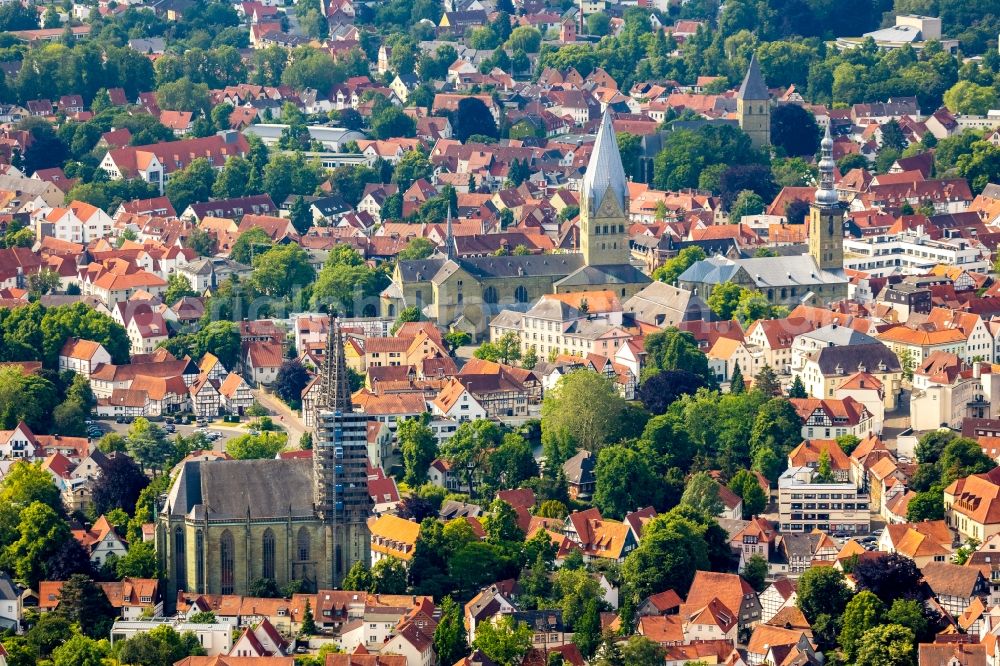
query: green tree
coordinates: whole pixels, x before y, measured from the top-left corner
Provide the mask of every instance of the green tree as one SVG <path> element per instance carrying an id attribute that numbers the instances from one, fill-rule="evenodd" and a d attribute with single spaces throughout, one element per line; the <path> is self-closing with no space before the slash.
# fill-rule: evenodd
<path id="1" fill-rule="evenodd" d="M 443 443 L 440 448 L 440 456 L 457 468 L 467 485 L 470 495 L 474 494 L 474 485 L 479 472 L 484 464 L 486 452 L 499 445 L 502 439 L 502 430 L 495 422 L 485 419 L 477 419 L 473 421 L 467 421 L 459 425 L 452 437 Z"/>
<path id="2" fill-rule="evenodd" d="M 407 245 L 397 256 L 397 260 L 415 260 L 424 259 L 432 255 L 437 249 L 433 242 L 426 238 L 420 237 L 415 237 L 409 241 Z"/>
<path id="3" fill-rule="evenodd" d="M 486 104 L 480 98 L 468 96 L 459 100 L 455 110 L 451 115 L 451 121 L 454 137 L 460 141 L 465 142 L 472 136 L 479 135 L 493 138 L 497 138 L 499 135 L 495 120 Z"/>
<path id="4" fill-rule="evenodd" d="M 5 553 L 6 561 L 10 563 L 18 580 L 33 588 L 46 577 L 47 561 L 56 554 L 61 545 L 72 538 L 69 528 L 61 516 L 49 506 L 38 501 L 33 501 L 21 513 L 14 541 L 7 546 Z"/>
<path id="5" fill-rule="evenodd" d="M 780 395 L 781 386 L 777 376 L 773 369 L 769 365 L 765 364 L 754 378 L 754 389 L 767 396 L 775 396 Z"/>
<path id="6" fill-rule="evenodd" d="M 490 505 L 489 511 L 484 522 L 487 542 L 498 545 L 510 542 L 523 542 L 525 534 L 518 525 L 517 514 L 509 503 L 497 498 Z"/>
<path id="7" fill-rule="evenodd" d="M 56 291 L 60 284 L 60 275 L 48 268 L 44 268 L 36 272 L 29 274 L 27 278 L 27 286 L 29 291 L 33 296 L 38 297 Z"/>
<path id="8" fill-rule="evenodd" d="M 196 158 L 186 167 L 172 174 L 165 187 L 165 193 L 177 211 L 184 211 L 190 204 L 209 200 L 215 180 L 215 170 L 206 158 Z"/>
<path id="9" fill-rule="evenodd" d="M 397 436 L 405 470 L 404 482 L 413 487 L 419 486 L 427 480 L 427 472 L 431 462 L 437 457 L 437 440 L 432 430 L 426 424 L 426 420 L 419 418 L 410 418 L 400 423 L 397 429 Z"/>
<path id="10" fill-rule="evenodd" d="M 944 103 L 947 108 L 954 113 L 972 115 L 985 115 L 989 110 L 997 108 L 1000 103 L 996 90 L 991 86 L 984 86 L 968 80 L 958 82 L 944 93 Z"/>
<path id="11" fill-rule="evenodd" d="M 371 123 L 372 134 L 378 139 L 385 139 L 401 137 L 409 138 L 415 136 L 416 130 L 415 121 L 402 110 L 397 107 L 390 105 L 373 116 Z"/>
<path id="12" fill-rule="evenodd" d="M 598 599 L 592 597 L 586 604 L 582 614 L 574 625 L 574 642 L 586 658 L 592 657 L 601 639 L 601 623 Z"/>
<path id="13" fill-rule="evenodd" d="M 72 623 L 78 624 L 86 637 L 96 639 L 107 635 L 114 620 L 115 612 L 103 590 L 89 578 L 84 575 L 77 574 L 72 576 L 62 584 L 59 594 L 59 604 L 56 611 Z"/>
<path id="14" fill-rule="evenodd" d="M 695 263 L 705 259 L 706 255 L 703 249 L 697 246 L 691 246 L 681 250 L 676 257 L 667 260 L 659 267 L 653 271 L 652 276 L 656 280 L 664 282 L 668 284 L 675 284 L 678 277 Z"/>
<path id="15" fill-rule="evenodd" d="M 591 371 L 583 370 L 570 373 L 560 378 L 555 387 L 544 396 L 542 407 L 542 439 L 566 434 L 581 448 L 591 451 L 596 451 L 606 444 L 612 442 L 621 429 L 619 421 L 626 413 L 626 403 L 606 376 Z"/>
<path id="16" fill-rule="evenodd" d="M 844 611 L 843 620 L 843 626 L 839 638 L 840 645 L 848 659 L 853 662 L 857 657 L 859 645 L 864 634 L 870 629 L 884 623 L 885 607 L 881 600 L 870 591 L 864 590 L 857 593 L 848 603 Z"/>
<path id="17" fill-rule="evenodd" d="M 914 666 L 917 662 L 917 653 L 914 634 L 910 629 L 897 625 L 890 624 L 874 627 L 865 632 L 858 643 L 856 666 Z"/>
<path id="18" fill-rule="evenodd" d="M 134 578 L 154 578 L 158 576 L 159 569 L 157 556 L 153 544 L 148 542 L 139 542 L 131 545 L 125 555 L 118 558 L 116 565 L 116 572 L 119 578 L 129 577 Z"/>
<path id="19" fill-rule="evenodd" d="M 163 298 L 167 304 L 174 304 L 183 297 L 192 296 L 197 296 L 197 294 L 192 288 L 188 279 L 179 273 L 174 273 L 168 277 L 168 286 Z"/>
<path id="20" fill-rule="evenodd" d="M 311 602 L 307 599 L 304 611 L 303 612 L 303 618 L 300 629 L 300 634 L 303 636 L 311 636 L 317 634 L 317 628 L 315 623 L 311 606 Z"/>
<path id="21" fill-rule="evenodd" d="M 851 597 L 851 593 L 844 581 L 844 573 L 832 567 L 813 567 L 806 570 L 800 578 L 797 587 L 798 600 L 797 605 L 814 628 L 818 640 L 824 645 L 832 645 L 838 632 L 836 624 Z"/>
<path id="22" fill-rule="evenodd" d="M 697 472 L 688 479 L 680 503 L 689 506 L 710 516 L 716 516 L 722 512 L 724 505 L 719 495 L 719 483 L 707 472 Z"/>
<path id="23" fill-rule="evenodd" d="M 32 652 L 32 659 L 29 664 L 36 664 L 39 657 L 44 658 L 50 656 L 54 650 L 68 642 L 73 635 L 73 626 L 65 617 L 55 613 L 47 613 L 42 615 L 26 634 L 26 641 Z"/>
<path id="24" fill-rule="evenodd" d="M 713 289 L 706 302 L 711 310 L 722 320 L 728 320 L 732 319 L 738 305 L 745 289 L 736 283 L 730 282 L 726 282 L 719 285 Z"/>
<path id="25" fill-rule="evenodd" d="M 772 109 L 770 117 L 772 143 L 783 150 L 786 155 L 793 156 L 813 156 L 819 147 L 820 132 L 813 114 L 804 107 L 796 104 L 783 104 Z"/>
<path id="26" fill-rule="evenodd" d="M 199 256 L 206 257 L 213 255 L 217 250 L 217 242 L 215 236 L 207 231 L 199 228 L 194 228 L 190 233 L 188 237 L 184 242 L 184 246 L 194 250 Z"/>
<path id="27" fill-rule="evenodd" d="M 143 467 L 157 471 L 163 468 L 172 451 L 172 447 L 161 427 L 143 417 L 137 417 L 130 427 L 127 439 L 127 449 L 130 456 Z"/>
<path id="28" fill-rule="evenodd" d="M 405 565 L 400 561 L 391 557 L 382 559 L 375 563 L 371 569 L 372 579 L 372 592 L 380 594 L 405 594 L 407 587 L 407 573 Z"/>
<path id="29" fill-rule="evenodd" d="M 730 380 L 730 393 L 739 394 L 746 392 L 746 386 L 738 361 L 734 366 L 734 368 Z"/>
<path id="30" fill-rule="evenodd" d="M 169 666 L 189 656 L 205 656 L 205 650 L 200 644 L 196 635 L 192 632 L 178 633 L 171 626 L 163 625 L 145 633 L 137 634 L 131 638 L 116 643 L 117 659 L 124 664 L 140 664 L 144 666 Z"/>
<path id="31" fill-rule="evenodd" d="M 805 387 L 800 376 L 796 375 L 789 390 L 788 397 L 793 398 L 803 399 L 808 397 Z"/>
<path id="32" fill-rule="evenodd" d="M 823 450 L 820 453 L 816 470 L 815 482 L 820 483 L 831 483 L 835 480 L 832 470 L 829 450 Z"/>
<path id="33" fill-rule="evenodd" d="M 747 470 L 739 470 L 730 480 L 728 485 L 729 489 L 742 498 L 742 516 L 744 520 L 748 520 L 762 513 L 766 507 L 769 498 L 753 473 Z"/>
<path id="34" fill-rule="evenodd" d="M 763 592 L 766 586 L 765 580 L 768 573 L 768 563 L 766 559 L 759 555 L 755 554 L 748 559 L 743 568 L 741 575 L 758 593 Z"/>
<path id="35" fill-rule="evenodd" d="M 54 649 L 52 653 L 52 666 L 102 666 L 106 657 L 108 657 L 110 650 L 106 640 L 95 640 L 87 636 L 78 634 L 69 639 L 66 643 Z"/>
<path id="36" fill-rule="evenodd" d="M 729 216 L 732 223 L 740 223 L 745 216 L 759 215 L 764 212 L 765 207 L 765 203 L 761 197 L 756 193 L 750 190 L 743 190 L 737 195 L 736 199 L 731 208 Z"/>
<path id="37" fill-rule="evenodd" d="M 561 519 L 566 517 L 568 510 L 565 504 L 557 500 L 546 500 L 540 504 L 536 513 L 540 517 Z"/>
<path id="38" fill-rule="evenodd" d="M 49 430 L 53 411 L 57 404 L 57 391 L 55 386 L 47 379 L 37 375 L 22 375 L 19 368 L 9 368 L 0 369 L 0 425 L 12 430 L 21 421 L 25 422 L 33 432 L 43 433 Z M 12 336 L 8 336 L 5 340 L 10 340 Z"/>
<path id="39" fill-rule="evenodd" d="M 345 577 L 342 584 L 343 589 L 355 591 L 370 591 L 373 586 L 373 580 L 370 568 L 365 565 L 363 561 L 357 561 L 352 566 Z"/>
<path id="40" fill-rule="evenodd" d="M 662 590 L 673 589 L 683 596 L 687 594 L 696 570 L 709 570 L 708 545 L 704 538 L 706 528 L 691 520 L 671 512 L 656 517 L 645 526 L 642 540 L 637 548 L 628 554 L 622 568 L 622 578 L 640 599 Z"/>
<path id="41" fill-rule="evenodd" d="M 896 624 L 911 629 L 919 642 L 929 642 L 933 640 L 935 629 L 928 620 L 927 614 L 923 605 L 919 600 L 901 598 L 894 600 L 885 617 L 885 622 L 889 624 Z"/>
<path id="42" fill-rule="evenodd" d="M 498 362 L 506 365 L 515 362 L 521 358 L 521 340 L 515 332 L 511 331 L 504 334 L 494 342 L 483 343 L 473 354 L 476 358 Z"/>
<path id="43" fill-rule="evenodd" d="M 617 646 L 622 659 L 621 665 L 636 666 L 659 666 L 663 663 L 666 656 L 666 650 L 655 642 L 643 636 L 635 635 Z M 597 666 L 611 666 L 611 663 L 604 663 L 603 658 L 597 662 Z"/>
<path id="44" fill-rule="evenodd" d="M 607 35 L 610 29 L 610 18 L 605 12 L 595 12 L 586 16 L 587 32 L 591 35 L 602 36 Z"/>
<path id="45" fill-rule="evenodd" d="M 401 328 L 403 324 L 413 322 L 419 322 L 422 316 L 420 308 L 417 306 L 410 306 L 401 310 L 394 323 L 391 329 L 391 333 L 395 335 L 397 331 Z"/>
<path id="46" fill-rule="evenodd" d="M 287 445 L 287 433 L 262 432 L 256 435 L 246 434 L 229 440 L 226 445 L 226 452 L 233 458 L 238 460 L 255 459 L 272 459 Z"/>
<path id="47" fill-rule="evenodd" d="M 255 256 L 253 260 L 253 272 L 251 280 L 255 287 L 265 294 L 280 297 L 290 297 L 296 288 L 303 288 L 312 283 L 317 275 L 312 267 L 308 253 L 301 247 L 295 244 L 288 244 L 274 247 L 262 254 Z"/>
<path id="48" fill-rule="evenodd" d="M 476 628 L 476 637 L 473 643 L 473 647 L 480 650 L 499 666 L 515 666 L 519 664 L 532 645 L 533 632 L 525 622 L 515 622 L 510 615 L 501 615 L 494 619 L 480 624 Z"/>
<path id="49" fill-rule="evenodd" d="M 653 504 L 659 504 L 656 476 L 650 467 L 650 461 L 633 449 L 618 445 L 612 445 L 604 448 L 598 453 L 595 474 L 597 481 L 593 499 L 594 503 L 607 518 L 622 519 L 626 513 L 638 507 Z"/>
<path id="50" fill-rule="evenodd" d="M 943 493 L 943 486 L 939 485 L 934 485 L 930 490 L 917 493 L 909 502 L 907 506 L 907 521 L 917 522 L 925 520 L 942 520 L 944 516 Z"/>
<path id="51" fill-rule="evenodd" d="M 294 228 L 300 234 L 306 234 L 313 225 L 313 215 L 309 205 L 302 196 L 298 196 L 293 202 L 289 210 L 289 218 Z"/>
<path id="52" fill-rule="evenodd" d="M 435 651 L 441 664 L 454 664 L 468 654 L 467 639 L 461 608 L 450 596 L 446 596 L 442 601 L 440 608 L 441 616 L 435 629 L 433 638 Z"/>
<path id="53" fill-rule="evenodd" d="M 692 334 L 686 331 L 681 331 L 673 327 L 669 327 L 661 331 L 647 335 L 645 345 L 649 362 L 648 368 L 644 372 L 644 380 L 657 371 L 685 371 L 700 377 L 707 386 L 715 386 L 715 377 L 708 367 L 707 356 L 698 348 L 698 343 Z"/>

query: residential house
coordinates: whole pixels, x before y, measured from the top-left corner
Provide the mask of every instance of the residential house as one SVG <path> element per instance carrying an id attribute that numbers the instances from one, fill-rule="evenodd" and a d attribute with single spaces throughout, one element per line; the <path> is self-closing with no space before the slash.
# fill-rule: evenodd
<path id="1" fill-rule="evenodd" d="M 847 435 L 864 438 L 874 431 L 873 417 L 866 406 L 849 397 L 845 399 L 794 398 L 790 400 L 803 422 L 802 431 L 803 438 L 832 439 Z"/>
<path id="2" fill-rule="evenodd" d="M 155 618 L 163 616 L 163 603 L 160 596 L 159 583 L 158 579 L 143 579 L 126 577 L 119 581 L 98 583 L 113 608 L 118 612 L 121 619 L 126 620 L 137 620 L 149 617 Z"/>
<path id="3" fill-rule="evenodd" d="M 166 182 L 174 172 L 184 169 L 195 159 L 204 158 L 216 169 L 222 169 L 229 157 L 244 156 L 249 152 L 249 144 L 243 134 L 232 131 L 226 131 L 213 136 L 153 144 L 112 149 L 105 154 L 100 166 L 112 180 L 138 178 L 156 185 L 163 195 Z"/>
<path id="4" fill-rule="evenodd" d="M 750 628 L 760 622 L 761 614 L 761 606 L 755 591 L 743 578 L 735 574 L 701 571 L 696 571 L 692 584 L 684 604 L 678 609 L 681 618 L 690 617 L 693 613 L 702 611 L 715 599 L 733 614 L 741 630 Z"/>
<path id="5" fill-rule="evenodd" d="M 103 514 L 89 529 L 73 530 L 73 536 L 89 554 L 91 562 L 97 570 L 112 556 L 119 558 L 123 557 L 127 552 L 125 541 L 118 535 Z"/>
<path id="6" fill-rule="evenodd" d="M 221 407 L 230 414 L 241 416 L 254 404 L 254 397 L 250 387 L 244 379 L 237 373 L 229 373 L 218 388 L 218 393 L 221 399 Z"/>
<path id="7" fill-rule="evenodd" d="M 595 466 L 596 462 L 595 456 L 589 451 L 581 450 L 563 464 L 563 469 L 568 485 L 570 498 L 576 500 L 587 500 L 592 496 L 596 486 Z"/>
<path id="8" fill-rule="evenodd" d="M 592 508 L 585 511 L 575 512 L 566 517 L 563 526 L 563 535 L 582 549 L 584 561 L 603 560 L 611 560 L 621 564 L 628 553 L 639 546 L 627 524 L 616 521 L 603 519 L 598 509 Z"/>
<path id="9" fill-rule="evenodd" d="M 59 354 L 59 371 L 72 371 L 89 379 L 93 370 L 100 364 L 110 364 L 112 360 L 110 355 L 104 347 L 98 342 L 76 338 L 69 338 L 64 345 Z"/>
<path id="10" fill-rule="evenodd" d="M 246 378 L 255 384 L 269 385 L 275 381 L 279 369 L 284 361 L 281 345 L 270 342 L 251 342 L 245 346 L 243 361 Z"/>
<path id="11" fill-rule="evenodd" d="M 386 514 L 369 520 L 369 529 L 371 533 L 371 560 L 373 564 L 384 558 L 393 558 L 406 564 L 413 558 L 417 539 L 420 531 L 420 525 L 413 521 L 407 520 L 390 514 Z"/>
<path id="12" fill-rule="evenodd" d="M 945 517 L 949 526 L 957 531 L 963 539 L 974 538 L 982 542 L 1000 532 L 1000 466 L 984 474 L 977 474 L 955 480 L 944 490 L 944 499 Z"/>
<path id="13" fill-rule="evenodd" d="M 215 379 L 210 379 L 208 375 L 201 375 L 189 388 L 193 415 L 202 418 L 208 418 L 213 419 L 219 416 L 222 406 L 222 400 L 219 390 L 219 381 Z"/>
<path id="14" fill-rule="evenodd" d="M 978 568 L 959 565 L 948 562 L 931 562 L 921 569 L 924 581 L 940 605 L 953 617 L 957 617 L 964 613 L 974 599 L 979 598 L 981 602 L 989 595 L 989 585 Z"/>

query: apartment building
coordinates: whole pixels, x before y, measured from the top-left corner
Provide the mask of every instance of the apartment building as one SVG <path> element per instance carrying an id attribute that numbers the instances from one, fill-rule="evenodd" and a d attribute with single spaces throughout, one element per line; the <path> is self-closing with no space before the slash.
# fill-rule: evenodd
<path id="1" fill-rule="evenodd" d="M 814 483 L 815 470 L 807 466 L 789 468 L 778 480 L 778 499 L 781 532 L 808 533 L 818 529 L 826 532 L 867 533 L 870 529 L 869 496 L 857 489 L 853 483 Z"/>

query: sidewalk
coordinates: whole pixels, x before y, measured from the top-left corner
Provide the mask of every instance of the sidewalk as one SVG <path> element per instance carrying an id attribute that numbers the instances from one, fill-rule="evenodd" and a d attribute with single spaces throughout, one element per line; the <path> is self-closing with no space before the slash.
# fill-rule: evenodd
<path id="1" fill-rule="evenodd" d="M 288 434 L 288 448 L 299 448 L 299 441 L 301 437 L 307 430 L 300 418 L 281 400 L 262 389 L 255 389 L 253 393 L 258 402 L 266 409 L 270 411 L 275 424 L 285 430 Z"/>

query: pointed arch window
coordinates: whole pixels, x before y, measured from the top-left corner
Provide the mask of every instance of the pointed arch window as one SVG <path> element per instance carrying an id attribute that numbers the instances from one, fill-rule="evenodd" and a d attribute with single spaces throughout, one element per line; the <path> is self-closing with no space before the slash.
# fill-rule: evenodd
<path id="1" fill-rule="evenodd" d="M 311 560 L 311 537 L 307 527 L 301 527 L 297 536 L 297 550 L 298 560 L 301 562 L 305 562 Z"/>
<path id="2" fill-rule="evenodd" d="M 264 533 L 262 539 L 262 577 L 267 579 L 276 580 L 275 567 L 275 550 L 276 542 L 274 532 L 268 527 Z"/>
<path id="3" fill-rule="evenodd" d="M 225 530 L 220 539 L 219 553 L 220 557 L 221 585 L 220 593 L 224 594 L 233 594 L 235 587 L 235 545 L 233 537 L 229 530 Z"/>
<path id="4" fill-rule="evenodd" d="M 186 585 L 185 564 L 186 553 L 184 539 L 184 532 L 182 527 L 178 525 L 174 530 L 174 563 L 178 586 L 182 585 Z"/>
<path id="5" fill-rule="evenodd" d="M 205 592 L 204 581 L 204 535 L 202 530 L 196 531 L 196 551 L 195 555 L 196 563 L 196 586 L 199 593 Z"/>
<path id="6" fill-rule="evenodd" d="M 488 304 L 495 304 L 499 301 L 498 293 L 495 287 L 489 285 L 483 292 L 483 301 Z"/>

